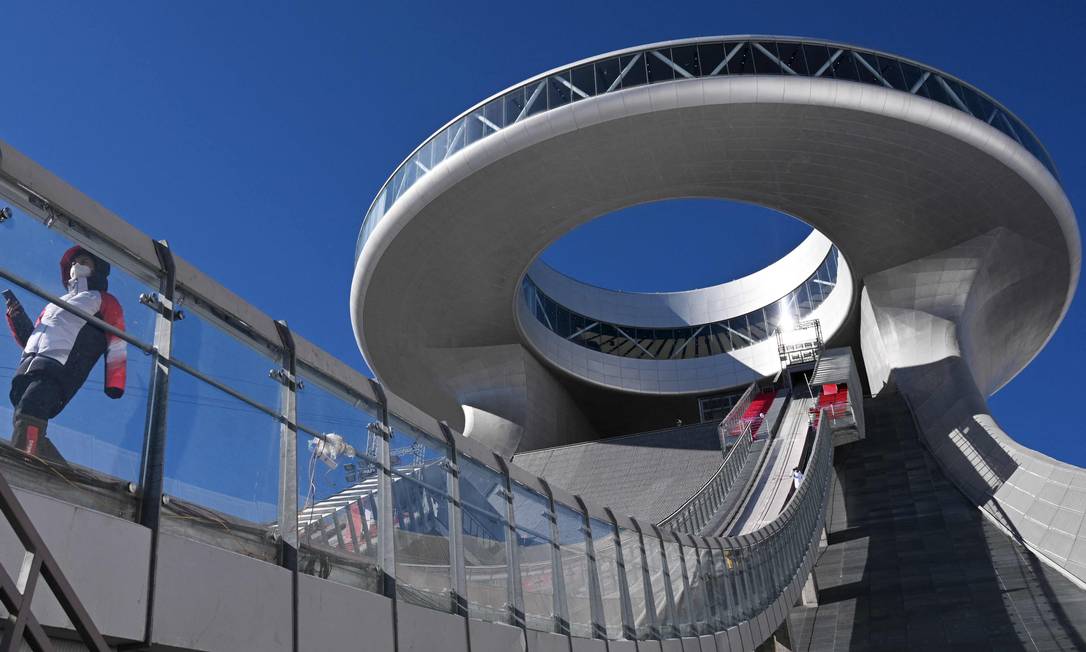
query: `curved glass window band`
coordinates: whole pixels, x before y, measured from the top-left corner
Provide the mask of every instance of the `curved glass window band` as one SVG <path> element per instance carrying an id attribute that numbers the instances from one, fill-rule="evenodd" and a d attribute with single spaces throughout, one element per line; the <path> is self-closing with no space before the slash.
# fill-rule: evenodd
<path id="1" fill-rule="evenodd" d="M 831 245 L 829 252 L 814 273 L 795 289 L 777 301 L 746 314 L 710 323 L 672 328 L 650 328 L 606 323 L 571 311 L 548 296 L 526 275 L 522 283 L 522 296 L 528 309 L 537 321 L 553 333 L 585 348 L 620 357 L 661 360 L 699 358 L 722 354 L 756 344 L 773 337 L 782 324 L 798 322 L 808 318 L 829 296 L 838 281 L 838 249 Z"/>
<path id="2" fill-rule="evenodd" d="M 611 55 L 535 79 L 468 111 L 423 143 L 400 165 L 381 188 L 365 215 L 356 246 L 356 259 L 374 227 L 400 196 L 434 167 L 463 148 L 533 115 L 594 96 L 637 86 L 713 76 L 742 75 L 774 75 L 819 77 L 875 85 L 931 99 L 989 124 L 1023 146 L 1058 179 L 1057 171 L 1045 148 L 1026 125 L 998 102 L 970 85 L 934 69 L 890 55 L 831 43 L 765 38 L 724 41 L 689 42 Z"/>

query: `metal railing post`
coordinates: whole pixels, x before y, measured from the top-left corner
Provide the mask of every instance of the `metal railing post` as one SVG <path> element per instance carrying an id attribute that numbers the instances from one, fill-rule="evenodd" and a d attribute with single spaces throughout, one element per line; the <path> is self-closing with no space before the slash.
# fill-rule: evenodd
<path id="1" fill-rule="evenodd" d="M 665 536 L 659 527 L 651 526 L 658 540 L 663 573 L 667 614 L 668 623 L 661 628 L 661 637 L 665 637 L 663 631 L 665 626 L 669 631 L 669 637 L 679 638 L 679 633 L 676 602 L 672 582 L 670 566 L 668 562 L 667 549 L 665 542 Z"/>
<path id="2" fill-rule="evenodd" d="M 661 638 L 656 615 L 655 595 L 653 590 L 645 540 L 641 525 L 638 521 L 634 520 L 633 523 L 637 537 L 638 551 L 641 557 L 641 571 L 645 601 L 645 614 L 650 636 L 657 640 Z"/>
<path id="3" fill-rule="evenodd" d="M 687 546 L 684 546 L 681 538 L 678 533 L 672 531 L 671 536 L 678 545 L 680 569 L 683 589 L 683 607 L 681 611 L 685 612 L 685 616 L 678 616 L 680 610 L 676 603 L 676 621 L 680 629 L 680 635 L 684 623 L 689 626 L 689 631 L 699 634 L 697 630 L 697 618 L 694 613 L 692 589 L 693 583 L 689 576 L 687 562 Z M 680 619 L 685 617 L 685 621 Z"/>
<path id="4" fill-rule="evenodd" d="M 154 350 L 151 354 L 151 375 L 145 425 L 143 448 L 141 453 L 139 523 L 150 530 L 150 539 L 148 578 L 148 594 L 143 643 L 148 646 L 152 640 L 156 590 L 157 558 L 163 491 L 170 367 L 168 362 L 172 355 L 172 337 L 173 323 L 180 313 L 174 309 L 176 282 L 176 270 L 171 250 L 166 240 L 152 241 L 162 272 L 159 281 L 159 296 L 142 295 L 141 302 L 155 310 Z"/>
<path id="5" fill-rule="evenodd" d="M 298 524 L 297 449 L 297 393 L 299 382 L 297 377 L 296 354 L 293 337 L 285 321 L 277 319 L 274 323 L 282 344 L 282 368 L 279 373 L 272 374 L 281 382 L 280 399 L 280 437 L 278 494 L 279 564 L 291 572 L 292 588 L 292 649 L 297 652 L 299 648 L 298 605 L 298 551 L 299 547 Z"/>
<path id="6" fill-rule="evenodd" d="M 448 451 L 448 457 L 446 465 L 446 490 L 449 495 L 449 550 L 452 585 L 452 613 L 467 617 L 468 613 L 468 605 L 466 591 L 466 576 L 463 537 L 463 514 L 460 493 L 460 481 L 458 450 L 454 434 L 446 422 L 441 420 L 439 426 L 446 443 Z"/>
<path id="7" fill-rule="evenodd" d="M 526 621 L 524 608 L 523 587 L 520 569 L 520 556 L 516 526 L 512 484 L 508 466 L 503 458 L 497 454 L 493 455 L 500 468 L 504 486 L 502 490 L 506 501 L 506 517 L 508 529 L 506 539 L 506 550 L 509 567 L 509 571 L 507 575 L 507 608 L 509 619 L 509 624 L 525 629 Z"/>
<path id="8" fill-rule="evenodd" d="M 613 529 L 612 535 L 614 539 L 618 586 L 620 595 L 621 610 L 623 622 L 622 626 L 625 637 L 631 640 L 637 640 L 636 627 L 636 622 L 633 615 L 632 604 L 620 534 L 618 523 L 613 513 L 608 507 L 604 509 L 610 519 Z"/>
<path id="9" fill-rule="evenodd" d="M 380 403 L 380 422 L 373 422 L 367 427 L 375 445 L 374 454 L 380 466 L 378 477 L 375 518 L 378 525 L 377 546 L 381 593 L 392 600 L 394 612 L 393 624 L 396 628 L 395 611 L 396 607 L 397 587 L 396 583 L 394 505 L 392 491 L 391 439 L 392 433 L 389 420 L 387 399 L 382 386 L 376 380 L 370 380 L 371 386 Z"/>

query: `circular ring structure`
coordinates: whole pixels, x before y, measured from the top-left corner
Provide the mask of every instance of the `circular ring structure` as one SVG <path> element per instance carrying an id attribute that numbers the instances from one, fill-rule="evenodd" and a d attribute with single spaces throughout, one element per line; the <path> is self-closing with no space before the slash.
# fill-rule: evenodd
<path id="1" fill-rule="evenodd" d="M 626 426 L 616 415 L 666 414 L 678 398 L 744 384 L 766 372 L 734 352 L 688 359 L 638 360 L 637 375 L 656 373 L 657 381 L 697 379 L 697 383 L 627 385 L 622 365 L 599 359 L 599 374 L 580 374 L 572 353 L 540 344 L 553 330 L 533 334 L 523 316 L 525 278 L 539 286 L 546 274 L 535 260 L 547 246 L 575 227 L 611 211 L 642 203 L 682 197 L 720 198 L 754 203 L 797 217 L 838 248 L 850 279 L 832 341 L 860 351 L 874 392 L 891 380 L 893 372 L 951 358 L 962 360 L 978 393 L 986 397 L 1016 375 L 1046 343 L 1067 309 L 1078 277 L 1082 252 L 1075 217 L 1048 156 L 1032 132 L 999 103 L 960 80 L 903 58 L 841 44 L 781 37 L 722 37 L 661 43 L 602 55 L 536 76 L 471 108 L 428 139 L 394 172 L 369 209 L 359 239 L 351 307 L 356 336 L 370 368 L 393 391 L 505 454 L 618 433 Z M 728 309 L 701 320 L 688 316 L 672 324 L 653 323 L 648 313 L 607 320 L 605 302 L 585 311 L 559 302 L 580 315 L 619 325 L 684 328 L 729 318 Z M 767 282 L 751 289 L 751 309 L 765 306 L 806 282 L 812 270 L 773 266 L 787 288 Z M 714 358 L 731 360 L 726 372 Z M 680 302 L 679 292 L 660 304 Z"/>

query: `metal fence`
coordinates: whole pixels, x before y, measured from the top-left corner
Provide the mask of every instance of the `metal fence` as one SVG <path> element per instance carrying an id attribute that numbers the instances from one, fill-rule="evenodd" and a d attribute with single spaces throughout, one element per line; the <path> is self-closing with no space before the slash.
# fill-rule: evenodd
<path id="1" fill-rule="evenodd" d="M 751 423 L 743 420 L 743 416 L 751 403 L 756 385 L 751 384 L 719 425 L 722 443 L 726 448 L 725 458 L 720 467 L 707 481 L 700 490 L 659 523 L 659 526 L 693 534 L 697 534 L 710 523 L 727 498 L 728 494 L 741 474 L 749 455 L 753 441 L 751 434 Z M 726 447 L 726 440 L 734 435 L 734 441 L 730 447 Z"/>
<path id="2" fill-rule="evenodd" d="M 640 522 L 593 505 L 515 467 L 391 394 L 255 309 L 178 258 L 165 243 L 153 241 L 14 152 L 6 150 L 0 162 L 0 199 L 14 210 L 0 225 L 0 275 L 31 316 L 51 304 L 86 321 L 84 327 L 127 344 L 127 383 L 122 397 L 105 396 L 101 362 L 59 415 L 49 421 L 47 434 L 67 461 L 25 456 L 5 442 L 0 448 L 0 464 L 33 464 L 40 480 L 34 491 L 65 490 L 65 500 L 85 500 L 150 527 L 153 545 L 166 530 L 305 573 L 446 612 L 582 637 L 654 639 L 721 631 L 764 610 L 792 580 L 817 542 L 832 465 L 827 418 L 819 428 L 806 481 L 774 524 L 746 536 L 709 540 Z M 112 265 L 108 290 L 123 310 L 123 323 L 108 323 L 65 292 L 55 261 L 76 244 Z M 0 346 L 0 372 L 16 377 L 22 347 L 6 339 Z"/>

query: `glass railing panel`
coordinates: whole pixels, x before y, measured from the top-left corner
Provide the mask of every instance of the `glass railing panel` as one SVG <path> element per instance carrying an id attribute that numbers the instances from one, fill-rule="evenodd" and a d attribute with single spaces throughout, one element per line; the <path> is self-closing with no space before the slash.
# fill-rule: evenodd
<path id="1" fill-rule="evenodd" d="M 460 494 L 462 505 L 462 527 L 464 546 L 466 592 L 469 616 L 493 622 L 506 622 L 508 615 L 507 606 L 510 602 L 508 579 L 509 570 L 506 543 L 509 530 L 504 493 L 504 480 L 500 474 L 471 458 L 461 456 L 459 460 L 460 474 Z"/>
<path id="2" fill-rule="evenodd" d="M 667 599 L 668 579 L 665 574 L 660 540 L 652 536 L 647 535 L 643 537 L 647 573 L 653 597 L 654 617 L 654 623 L 660 636 L 668 636 L 674 623 L 671 617 Z"/>
<path id="3" fill-rule="evenodd" d="M 393 415 L 389 418 L 392 429 L 390 458 L 392 469 L 392 502 L 397 588 L 400 599 L 436 610 L 449 611 L 452 607 L 449 538 L 449 500 L 447 480 L 447 446 L 432 436 Z"/>
<path id="4" fill-rule="evenodd" d="M 623 637 L 622 603 L 619 571 L 613 525 L 596 519 L 591 519 L 590 524 L 597 571 L 599 580 L 604 622 L 602 623 L 607 639 L 618 639 Z"/>
<path id="5" fill-rule="evenodd" d="M 625 576 L 628 589 L 633 619 L 633 625 L 637 638 L 641 639 L 651 637 L 651 623 L 653 616 L 647 609 L 640 538 L 636 531 L 619 528 L 620 540 Z"/>
<path id="6" fill-rule="evenodd" d="M 277 418 L 233 395 L 174 366 L 170 376 L 165 462 L 163 527 L 173 533 L 269 561 L 276 559 L 271 536 L 276 530 L 279 477 L 279 449 L 280 425 Z M 250 373 L 255 378 L 266 377 L 270 360 L 251 360 L 252 369 L 240 364 L 234 372 L 239 379 Z"/>
<path id="7" fill-rule="evenodd" d="M 552 542 L 550 531 L 551 513 L 548 499 L 514 482 L 512 484 L 517 548 L 524 608 L 525 623 L 529 628 L 544 631 L 555 631 L 554 604 Z"/>
<path id="8" fill-rule="evenodd" d="M 297 418 L 301 427 L 318 432 L 328 438 L 324 440 L 300 430 L 297 438 L 299 568 L 303 572 L 371 591 L 379 591 L 377 563 L 379 532 L 377 493 L 380 468 L 370 446 L 369 425 L 380 422 L 375 406 L 360 405 L 311 376 L 303 376 L 297 395 Z"/>
<path id="9" fill-rule="evenodd" d="M 53 484 L 85 481 L 115 486 L 118 497 L 125 496 L 126 485 L 139 479 L 151 361 L 136 348 L 8 280 L 0 278 L 0 288 L 11 295 L 5 303 L 12 311 L 7 335 L 0 337 L 0 374 L 6 399 L 0 403 L 0 437 L 4 459 L 13 462 L 28 454 L 33 461 L 12 476 L 14 484 L 35 483 L 40 474 L 42 492 Z M 151 271 L 141 270 L 142 280 L 127 271 L 104 250 L 96 250 L 86 262 L 91 275 L 72 282 L 69 262 L 74 256 L 76 243 L 0 197 L 0 208 L 10 208 L 12 215 L 0 224 L 0 269 L 115 326 L 145 344 L 154 342 L 154 312 L 139 304 L 139 294 L 158 290 Z M 118 515 L 132 517 L 131 500 L 125 498 L 112 507 Z"/>
<path id="10" fill-rule="evenodd" d="M 173 325 L 173 358 L 177 361 L 170 378 L 166 444 L 164 490 L 172 500 L 171 520 L 183 533 L 202 537 L 219 526 L 240 533 L 251 535 L 253 528 L 265 528 L 276 520 L 279 477 L 279 404 L 283 386 L 269 376 L 271 371 L 281 368 L 280 356 L 269 347 L 246 337 L 204 311 L 208 309 L 189 297 L 181 297 L 181 303 L 187 306 L 185 319 Z M 196 528 L 189 534 L 186 523 L 192 509 L 200 512 L 191 522 Z"/>
<path id="11" fill-rule="evenodd" d="M 706 589 L 704 578 L 705 574 L 702 569 L 702 552 L 697 548 L 689 546 L 683 546 L 683 557 L 685 574 L 687 579 L 687 588 L 683 595 L 683 599 L 676 602 L 685 606 L 684 620 L 688 618 L 690 627 L 687 631 L 692 631 L 691 635 L 708 633 L 707 609 L 708 609 Z"/>
<path id="12" fill-rule="evenodd" d="M 562 575 L 571 635 L 588 638 L 592 636 L 592 622 L 590 584 L 591 571 L 588 562 L 586 538 L 583 515 L 572 508 L 556 502 L 556 511 L 562 566 Z"/>
<path id="13" fill-rule="evenodd" d="M 662 541 L 666 558 L 669 580 L 675 608 L 671 624 L 673 628 L 671 636 L 686 635 L 692 635 L 692 622 L 686 607 L 687 598 L 683 578 L 683 560 L 678 542 L 670 539 Z"/>

